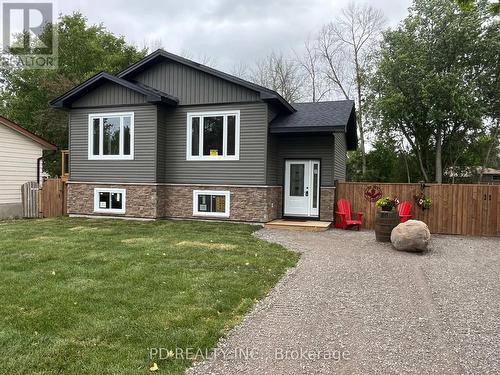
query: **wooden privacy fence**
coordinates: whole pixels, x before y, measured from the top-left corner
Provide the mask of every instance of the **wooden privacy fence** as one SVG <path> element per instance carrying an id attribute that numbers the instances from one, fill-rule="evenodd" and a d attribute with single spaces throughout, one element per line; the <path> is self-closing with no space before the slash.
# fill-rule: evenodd
<path id="1" fill-rule="evenodd" d="M 409 201 L 413 204 L 412 213 L 414 219 L 421 220 L 428 224 L 431 233 L 470 235 L 500 236 L 500 185 L 439 184 L 426 184 L 423 191 L 426 197 L 432 198 L 432 205 L 430 209 L 423 211 L 415 202 L 415 195 L 421 194 L 421 184 L 395 183 L 350 183 L 337 183 L 336 199 L 346 198 L 351 202 L 351 212 L 360 211 L 364 213 L 363 220 L 363 227 L 373 229 L 376 209 L 375 202 L 367 199 L 365 192 L 380 189 L 382 196 L 397 197 L 402 201 Z"/>
<path id="2" fill-rule="evenodd" d="M 39 206 L 40 210 L 40 216 L 45 218 L 52 217 L 62 216 L 66 214 L 66 184 L 60 179 L 47 179 L 43 181 L 42 187 L 40 190 Z"/>

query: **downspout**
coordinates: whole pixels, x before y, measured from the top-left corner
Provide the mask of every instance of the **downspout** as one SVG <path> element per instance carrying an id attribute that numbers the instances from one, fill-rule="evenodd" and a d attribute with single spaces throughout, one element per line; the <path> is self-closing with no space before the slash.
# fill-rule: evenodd
<path id="1" fill-rule="evenodd" d="M 37 159 L 37 182 L 38 186 L 40 186 L 40 182 L 41 166 L 41 162 L 43 158 L 43 156 L 38 158 Z"/>

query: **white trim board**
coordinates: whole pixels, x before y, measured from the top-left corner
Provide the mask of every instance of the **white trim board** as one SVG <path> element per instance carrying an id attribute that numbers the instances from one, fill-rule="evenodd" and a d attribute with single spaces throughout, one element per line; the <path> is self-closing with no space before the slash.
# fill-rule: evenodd
<path id="1" fill-rule="evenodd" d="M 201 187 L 225 187 L 248 188 L 283 188 L 283 185 L 245 185 L 215 184 L 191 183 L 150 183 L 140 182 L 134 183 L 126 182 L 128 183 L 114 182 L 87 182 L 71 181 L 67 181 L 66 184 L 74 184 L 97 185 L 102 185 L 125 186 L 178 186 Z M 336 188 L 334 187 L 322 186 L 328 188 Z"/>

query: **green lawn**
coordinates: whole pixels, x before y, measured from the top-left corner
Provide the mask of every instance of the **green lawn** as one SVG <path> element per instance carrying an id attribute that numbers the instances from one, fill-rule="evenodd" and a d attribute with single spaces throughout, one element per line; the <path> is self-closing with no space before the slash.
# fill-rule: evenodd
<path id="1" fill-rule="evenodd" d="M 251 235 L 258 227 L 238 224 L 179 221 L 148 222 L 59 218 L 39 220 L 0 221 L 0 374 L 135 374 L 148 373 L 151 362 L 157 362 L 161 374 L 180 374 L 191 364 L 189 360 L 173 359 L 149 360 L 150 348 L 199 348 L 203 350 L 214 347 L 218 339 L 239 322 L 246 312 L 273 287 L 285 271 L 296 264 L 298 255 L 278 246 L 257 239 Z"/>

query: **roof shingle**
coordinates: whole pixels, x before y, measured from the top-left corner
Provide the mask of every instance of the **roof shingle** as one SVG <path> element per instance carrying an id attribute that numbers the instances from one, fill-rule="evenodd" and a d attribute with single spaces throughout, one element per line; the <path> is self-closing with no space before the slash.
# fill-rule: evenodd
<path id="1" fill-rule="evenodd" d="M 287 115 L 282 115 L 273 120 L 271 124 L 271 129 L 286 128 L 290 129 L 312 127 L 310 128 L 335 127 L 346 127 L 355 103 L 351 100 L 343 100 L 341 101 L 315 102 L 307 103 L 294 103 L 293 105 L 297 112 Z"/>
<path id="2" fill-rule="evenodd" d="M 335 131 L 341 131 L 346 134 L 347 150 L 356 150 L 357 146 L 357 134 L 354 101 L 350 100 L 303 103 L 293 103 L 296 112 L 286 115 L 280 115 L 273 120 L 270 125 L 270 132 L 286 134 L 295 133 L 331 133 Z"/>

